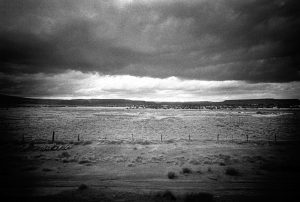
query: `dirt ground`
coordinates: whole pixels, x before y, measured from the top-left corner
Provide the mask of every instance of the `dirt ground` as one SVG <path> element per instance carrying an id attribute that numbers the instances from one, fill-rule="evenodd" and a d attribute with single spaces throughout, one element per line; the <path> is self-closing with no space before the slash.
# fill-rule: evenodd
<path id="1" fill-rule="evenodd" d="M 121 142 L 115 141 L 101 140 L 99 141 L 47 143 L 18 143 L 1 145 L 1 192 L 1 196 L 9 201 L 15 200 L 44 201 L 134 201 L 256 201 L 273 201 L 277 199 L 298 201 L 300 168 L 298 153 L 299 142 L 277 142 L 231 141 L 227 140 L 220 141 L 204 140 L 200 141 L 186 140 L 159 142 L 135 141 Z"/>

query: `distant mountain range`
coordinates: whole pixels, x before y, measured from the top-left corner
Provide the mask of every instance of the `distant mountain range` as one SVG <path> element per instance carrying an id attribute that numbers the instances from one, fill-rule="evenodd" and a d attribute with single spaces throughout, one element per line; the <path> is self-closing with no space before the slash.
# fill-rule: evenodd
<path id="1" fill-rule="evenodd" d="M 57 99 L 43 99 L 27 98 L 14 96 L 4 95 L 0 94 L 0 106 L 3 107 L 30 106 L 34 106 L 38 105 L 51 107 L 52 106 L 95 106 L 128 107 L 136 107 L 159 108 L 200 108 L 204 107 L 213 108 L 221 108 L 252 107 L 272 107 L 289 108 L 293 107 L 300 108 L 300 99 L 253 99 L 231 100 L 227 100 L 220 102 L 210 102 L 206 101 L 200 102 L 154 102 L 134 100 L 122 99 L 73 99 L 69 100 Z"/>

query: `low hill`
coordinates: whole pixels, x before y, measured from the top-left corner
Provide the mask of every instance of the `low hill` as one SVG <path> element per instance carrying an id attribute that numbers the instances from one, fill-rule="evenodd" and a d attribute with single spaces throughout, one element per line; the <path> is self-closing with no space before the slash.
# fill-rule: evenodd
<path id="1" fill-rule="evenodd" d="M 224 108 L 248 107 L 252 108 L 275 107 L 286 108 L 295 107 L 299 108 L 300 104 L 300 99 L 256 99 L 234 100 L 226 100 L 222 102 L 210 102 L 206 101 L 202 102 L 152 102 L 135 100 L 121 99 L 73 99 L 69 100 L 57 99 L 38 99 L 19 97 L 15 96 L 1 95 L 0 93 L 0 106 L 3 107 L 28 106 L 34 106 L 38 105 L 47 106 L 104 106 L 121 107 L 142 106 L 150 108 L 174 108 L 172 107 L 181 108 L 192 108 L 211 107 Z"/>
<path id="2" fill-rule="evenodd" d="M 25 98 L 21 97 L 4 95 L 0 95 L 1 102 L 0 105 L 3 106 L 10 106 L 31 105 L 36 105 L 57 106 L 122 106 L 139 105 L 143 105 L 147 102 L 143 101 L 137 101 L 122 99 L 73 99 L 69 100 L 57 99 L 41 99 Z"/>

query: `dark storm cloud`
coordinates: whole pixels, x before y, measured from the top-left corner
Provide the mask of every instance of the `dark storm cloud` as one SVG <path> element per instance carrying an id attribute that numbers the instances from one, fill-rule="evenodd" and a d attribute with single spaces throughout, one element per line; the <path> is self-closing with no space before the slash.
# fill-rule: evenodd
<path id="1" fill-rule="evenodd" d="M 69 22 L 65 25 L 61 27 L 49 36 L 41 36 L 37 34 L 14 31 L 1 32 L 0 39 L 2 45 L 1 52 L 1 60 L 3 68 L 3 71 L 12 72 L 36 73 L 37 72 L 56 72 L 63 71 L 67 69 L 75 69 L 85 71 L 99 70 L 103 73 L 108 73 L 116 68 L 128 65 L 131 62 L 138 61 L 143 55 L 139 53 L 122 47 L 114 47 L 109 40 L 99 39 L 98 41 L 93 34 L 93 23 L 79 19 L 75 21 Z"/>
<path id="2" fill-rule="evenodd" d="M 141 76 L 164 77 L 174 76 L 204 80 L 243 80 L 251 82 L 281 82 L 296 81 L 300 80 L 299 67 L 299 44 L 297 34 L 299 30 L 299 1 L 285 0 L 278 0 L 218 1 L 195 0 L 187 1 L 160 1 L 133 1 L 127 4 L 117 1 L 1 1 L 1 20 L 0 33 L 1 55 L 1 72 L 12 75 L 19 73 L 57 73 L 72 69 L 85 72 L 94 71 L 103 74 L 127 74 Z"/>

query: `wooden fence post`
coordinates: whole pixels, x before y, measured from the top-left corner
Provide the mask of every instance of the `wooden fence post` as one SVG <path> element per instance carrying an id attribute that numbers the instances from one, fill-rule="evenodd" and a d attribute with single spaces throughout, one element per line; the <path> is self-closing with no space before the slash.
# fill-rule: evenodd
<path id="1" fill-rule="evenodd" d="M 55 131 L 53 131 L 52 136 L 52 143 L 54 143 L 55 137 Z"/>
<path id="2" fill-rule="evenodd" d="M 78 143 L 80 140 L 80 134 L 78 134 L 77 139 Z"/>

